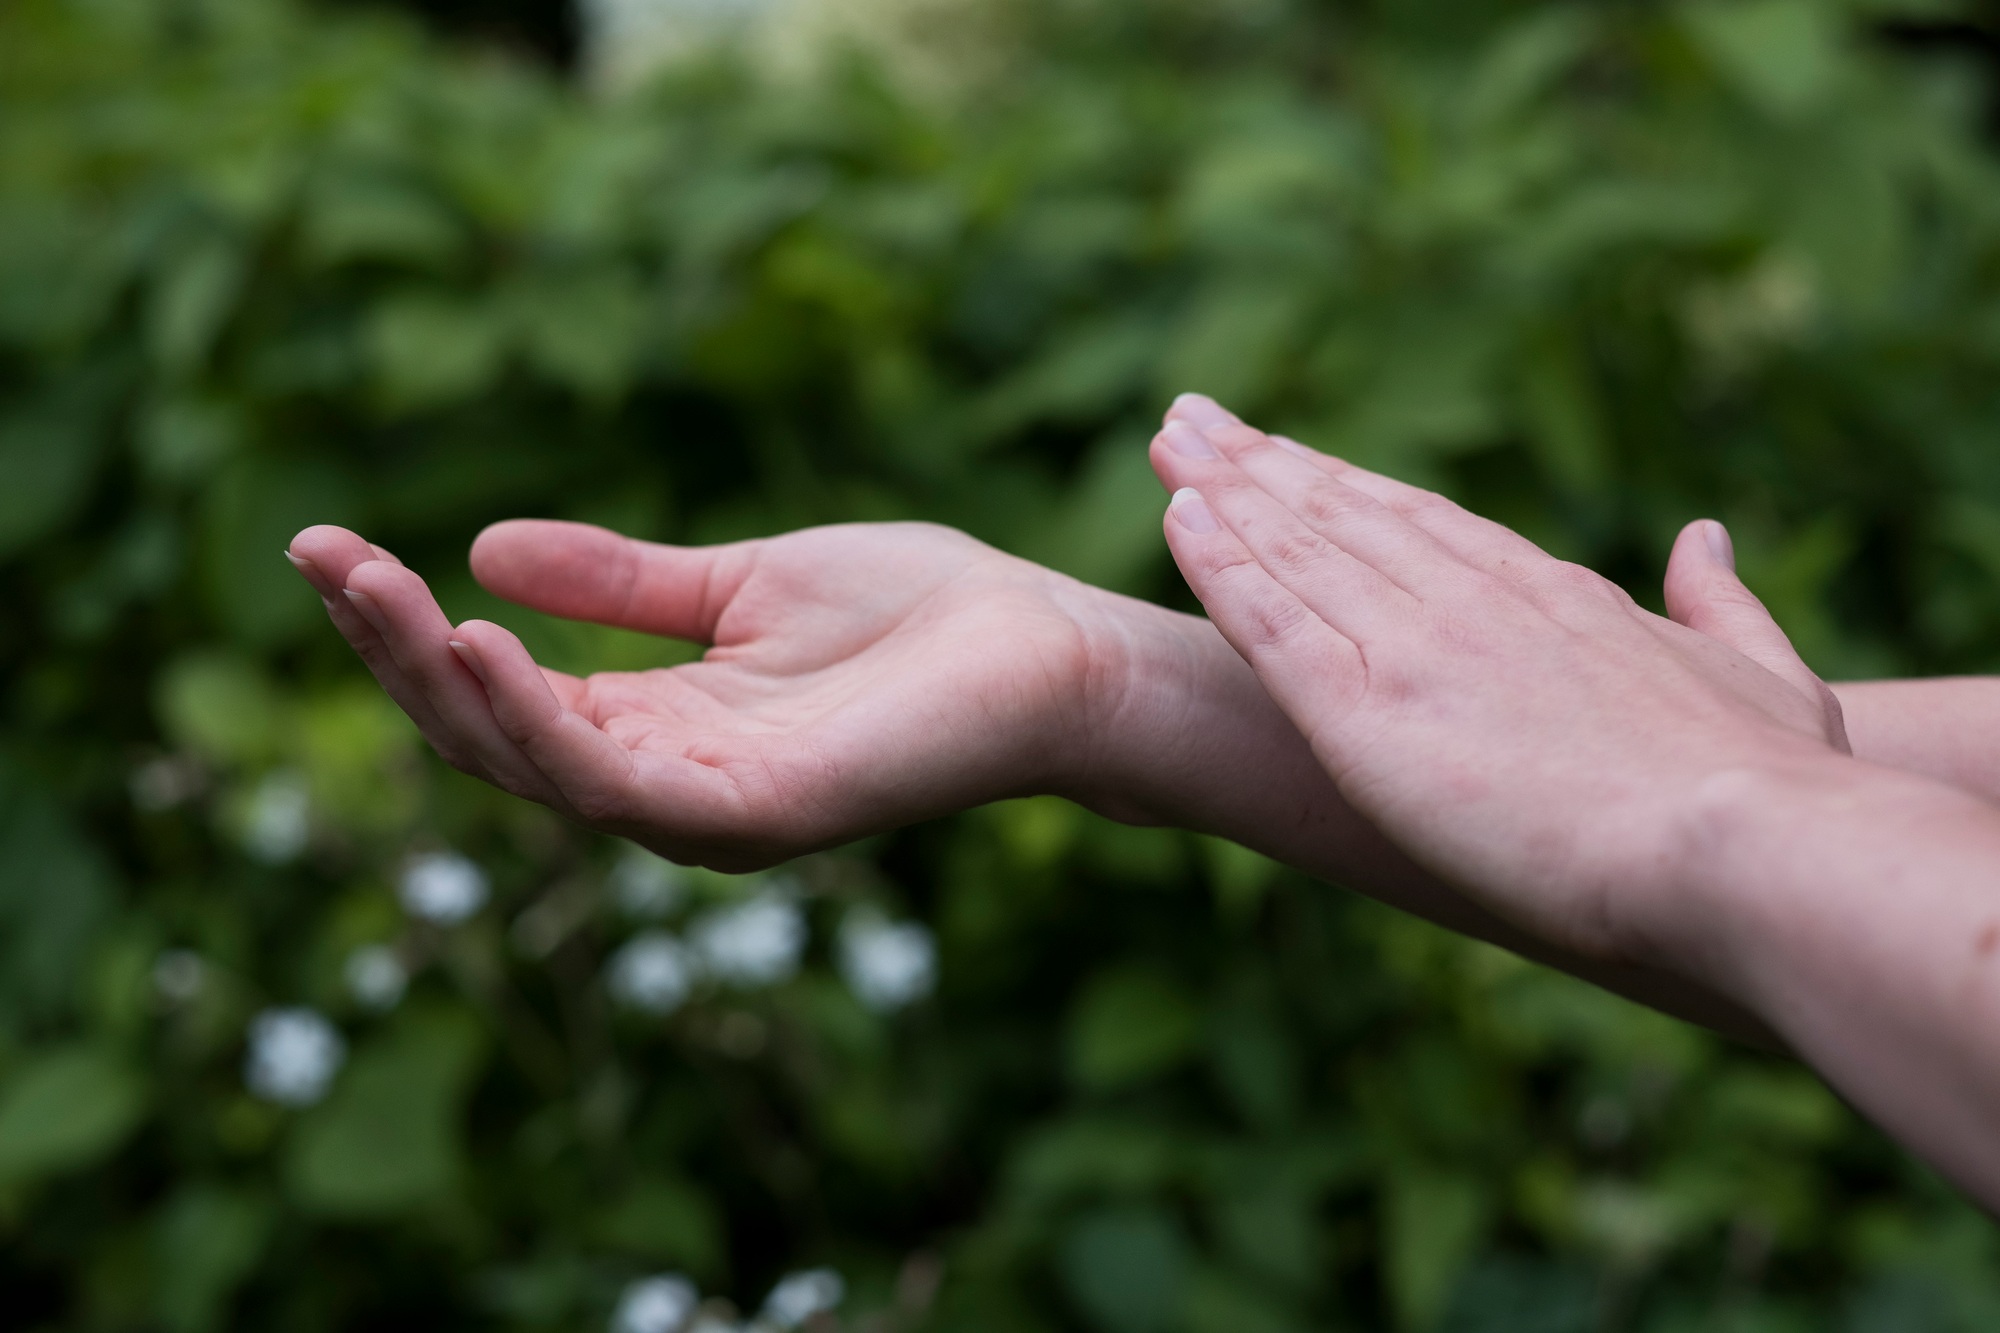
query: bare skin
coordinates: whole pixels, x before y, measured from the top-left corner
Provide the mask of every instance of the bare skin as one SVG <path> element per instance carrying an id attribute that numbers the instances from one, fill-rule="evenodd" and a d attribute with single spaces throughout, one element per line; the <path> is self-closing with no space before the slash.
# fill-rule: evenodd
<path id="1" fill-rule="evenodd" d="M 1352 807 L 1477 904 L 1563 951 L 1677 978 L 1754 1014 L 1860 1106 L 1989 1206 L 2000 1204 L 2000 1049 L 2000 808 L 1931 774 L 1982 776 L 1916 700 L 1943 698 L 1862 688 L 1865 744 L 1901 754 L 1923 773 L 1893 769 L 1849 754 L 1844 712 L 1746 592 L 1733 590 L 1723 533 L 1693 524 L 1677 545 L 1667 581 L 1672 619 L 1650 615 L 1610 584 L 1445 501 L 1261 433 L 1202 399 L 1181 401 L 1153 448 L 1154 468 L 1174 494 L 1165 527 L 1177 563 L 1223 633 L 1250 664 Z"/>
<path id="2" fill-rule="evenodd" d="M 513 634 L 484 621 L 451 626 L 421 580 L 386 552 L 339 528 L 307 529 L 288 554 L 325 600 L 334 622 L 441 755 L 465 772 L 682 861 L 740 871 L 1005 796 L 1053 791 L 1123 821 L 1214 832 L 1458 930 L 1569 969 L 1639 1000 L 1766 1045 L 1763 1025 L 1698 988 L 1606 960 L 1569 956 L 1489 913 L 1413 862 L 1352 810 L 1249 668 L 1208 622 L 1095 589 L 930 524 L 850 525 L 701 550 L 640 543 L 585 525 L 520 520 L 491 527 L 473 546 L 473 572 L 496 594 L 550 613 L 712 644 L 703 661 L 667 670 L 571 677 L 537 668 Z"/>

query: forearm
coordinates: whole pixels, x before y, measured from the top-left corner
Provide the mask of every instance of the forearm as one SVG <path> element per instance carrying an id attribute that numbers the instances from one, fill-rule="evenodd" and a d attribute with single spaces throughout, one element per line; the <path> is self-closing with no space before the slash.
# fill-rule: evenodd
<path id="1" fill-rule="evenodd" d="M 1587 959 L 1555 949 L 1487 911 L 1417 864 L 1347 804 L 1288 718 L 1272 703 L 1248 666 L 1207 621 L 1118 598 L 1122 646 L 1118 679 L 1092 729 L 1101 739 L 1084 780 L 1063 794 L 1122 822 L 1182 827 L 1227 838 L 1321 879 L 1339 883 L 1432 922 L 1560 968 L 1629 998 L 1762 1046 L 1777 1045 L 1769 1030 L 1747 1012 L 1694 984 L 1650 970 Z"/>
<path id="2" fill-rule="evenodd" d="M 1674 920 L 1649 927 L 1646 954 L 1664 969 L 1690 976 L 1757 1013 L 1850 1099 L 1991 1208 L 2000 1202 L 2000 1040 L 2000 813 L 1965 791 L 1927 778 L 1842 758 L 1769 772 L 1737 772 L 1710 781 L 1692 824 L 1683 893 L 1670 909 Z"/>
<path id="3" fill-rule="evenodd" d="M 1870 762 L 1919 773 L 1963 788 L 1989 800 L 2000 801 L 2000 677 L 1964 677 L 1921 680 L 1862 682 L 1835 685 L 1855 755 Z"/>

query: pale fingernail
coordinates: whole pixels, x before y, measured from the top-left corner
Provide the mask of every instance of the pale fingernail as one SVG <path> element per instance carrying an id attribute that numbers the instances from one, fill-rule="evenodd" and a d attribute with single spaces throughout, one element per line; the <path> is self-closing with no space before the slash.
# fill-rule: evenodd
<path id="1" fill-rule="evenodd" d="M 1736 564 L 1733 542 L 1726 528 L 1719 521 L 1709 520 L 1704 522 L 1703 528 L 1705 541 L 1713 558 L 1734 572 Z"/>
<path id="2" fill-rule="evenodd" d="M 1182 421 L 1177 420 L 1168 423 L 1161 433 L 1168 447 L 1177 454 L 1190 459 L 1205 460 L 1218 458 L 1219 454 L 1201 432 Z"/>
<path id="3" fill-rule="evenodd" d="M 1201 430 L 1235 424 L 1237 418 L 1208 396 L 1196 393 L 1183 393 L 1176 398 L 1171 412 Z"/>
<path id="4" fill-rule="evenodd" d="M 1192 488 L 1182 488 L 1173 495 L 1170 504 L 1170 509 L 1177 521 L 1191 532 L 1203 535 L 1212 534 L 1220 530 L 1219 522 L 1198 491 Z"/>
<path id="5" fill-rule="evenodd" d="M 487 683 L 487 678 L 483 663 L 475 649 L 468 643 L 457 640 L 449 640 L 449 646 L 470 671 L 478 678 L 483 685 Z"/>
<path id="6" fill-rule="evenodd" d="M 345 590 L 345 595 L 358 613 L 378 632 L 387 633 L 388 627 L 387 619 L 380 606 L 373 597 L 363 592 L 352 590 Z"/>

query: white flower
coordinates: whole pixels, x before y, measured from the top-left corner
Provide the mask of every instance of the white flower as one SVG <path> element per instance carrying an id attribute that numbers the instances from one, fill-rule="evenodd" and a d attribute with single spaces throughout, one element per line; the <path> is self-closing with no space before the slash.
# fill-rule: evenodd
<path id="1" fill-rule="evenodd" d="M 636 920 L 660 920 L 671 914 L 681 901 L 686 883 L 686 873 L 682 867 L 633 845 L 628 848 L 612 871 L 609 882 L 617 905 L 629 917 Z"/>
<path id="2" fill-rule="evenodd" d="M 293 861 L 304 851 L 309 838 L 310 795 L 304 776 L 294 771 L 280 770 L 269 774 L 258 784 L 246 808 L 242 833 L 245 848 L 256 860 L 275 865 Z"/>
<path id="3" fill-rule="evenodd" d="M 722 981 L 742 985 L 769 985 L 788 979 L 797 969 L 806 940 L 806 924 L 799 906 L 783 890 L 768 890 L 750 899 L 710 912 L 690 926 L 690 938 L 704 971 Z"/>
<path id="4" fill-rule="evenodd" d="M 408 971 L 399 954 L 390 946 L 377 944 L 358 948 L 349 955 L 344 967 L 344 978 L 350 993 L 362 1007 L 377 1011 L 386 1011 L 394 1008 L 402 998 L 409 980 Z"/>
<path id="5" fill-rule="evenodd" d="M 173 1005 L 185 1004 L 197 997 L 206 982 L 207 966 L 199 955 L 189 949 L 166 949 L 157 956 L 151 973 L 154 990 L 160 1000 Z"/>
<path id="6" fill-rule="evenodd" d="M 845 1294 L 844 1280 L 835 1270 L 822 1268 L 793 1273 L 782 1278 L 767 1297 L 761 1317 L 786 1329 L 796 1328 L 814 1315 L 830 1311 L 839 1305 Z"/>
<path id="7" fill-rule="evenodd" d="M 634 1009 L 657 1016 L 667 1016 L 681 1006 L 693 984 L 695 971 L 694 961 L 685 945 L 664 931 L 647 931 L 631 939 L 611 958 L 606 983 L 614 999 Z"/>
<path id="8" fill-rule="evenodd" d="M 674 1333 L 685 1324 L 694 1311 L 699 1299 L 698 1291 L 691 1282 L 678 1274 L 665 1274 L 635 1280 L 624 1288 L 610 1324 L 610 1333 Z"/>
<path id="9" fill-rule="evenodd" d="M 863 909 L 850 913 L 842 925 L 838 941 L 838 963 L 845 981 L 865 1006 L 878 1012 L 891 1012 L 931 993 L 936 981 L 936 944 L 930 931 L 917 922 L 892 923 L 870 909 Z"/>
<path id="10" fill-rule="evenodd" d="M 445 852 L 415 856 L 406 864 L 399 885 L 399 899 L 410 916 L 440 925 L 453 925 L 468 919 L 483 907 L 489 895 L 489 880 L 484 870 L 471 860 L 457 853 Z"/>
<path id="11" fill-rule="evenodd" d="M 264 1100 L 293 1107 L 310 1106 L 324 1097 L 345 1059 L 345 1041 L 335 1027 L 322 1015 L 308 1007 L 266 1009 L 255 1017 L 250 1025 L 244 1079 L 251 1093 Z"/>

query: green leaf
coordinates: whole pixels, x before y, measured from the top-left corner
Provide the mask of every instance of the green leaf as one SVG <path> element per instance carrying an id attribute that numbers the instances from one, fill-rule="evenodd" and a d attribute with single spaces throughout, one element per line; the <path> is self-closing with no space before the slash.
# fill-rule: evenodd
<path id="1" fill-rule="evenodd" d="M 1182 1309 L 1189 1266 L 1189 1247 L 1182 1231 L 1170 1216 L 1156 1209 L 1105 1210 L 1084 1216 L 1068 1228 L 1058 1252 L 1059 1271 L 1071 1296 L 1092 1325 L 1108 1333 L 1167 1333 Z"/>
<path id="2" fill-rule="evenodd" d="M 359 1048 L 327 1101 L 304 1116 L 287 1148 L 284 1175 L 300 1207 L 325 1216 L 355 1219 L 393 1215 L 442 1200 L 458 1186 L 463 1168 L 460 1117 L 484 1044 L 472 1019 L 456 1011 L 410 1011 L 384 1035 Z"/>
<path id="3" fill-rule="evenodd" d="M 616 1201 L 597 1215 L 589 1230 L 599 1245 L 662 1265 L 682 1269 L 697 1276 L 719 1273 L 724 1266 L 724 1232 L 715 1204 L 705 1192 L 685 1180 L 652 1174 L 635 1181 Z"/>
<path id="4" fill-rule="evenodd" d="M 1023 545 L 1023 554 L 1084 581 L 1118 591 L 1131 591 L 1142 585 L 1146 575 L 1166 557 L 1160 528 L 1165 499 L 1148 463 L 1144 433 L 1120 434 L 1101 443 L 1091 454 L 1064 503 Z"/>
<path id="5" fill-rule="evenodd" d="M 266 759 L 275 752 L 284 718 L 283 705 L 267 679 L 249 659 L 228 652 L 193 652 L 174 661 L 162 672 L 155 689 L 155 708 L 163 729 L 177 744 L 215 763 L 238 764 Z"/>
<path id="6" fill-rule="evenodd" d="M 224 469 L 206 496 L 200 545 L 203 582 L 215 618 L 245 644 L 260 648 L 276 645 L 324 622 L 324 612 L 317 595 L 283 556 L 293 536 L 316 523 L 355 526 L 360 508 L 358 492 L 345 470 L 323 458 L 287 459 L 253 457 L 240 459 Z"/>
<path id="7" fill-rule="evenodd" d="M 1437 1318 L 1485 1229 L 1491 1208 L 1486 1191 L 1476 1179 L 1417 1166 L 1393 1170 L 1385 1184 L 1383 1230 L 1386 1277 L 1401 1326 L 1412 1330 L 1427 1327 Z"/>
<path id="8" fill-rule="evenodd" d="M 372 315 L 367 336 L 369 360 L 376 380 L 390 407 L 406 410 L 431 407 L 472 397 L 491 387 L 501 370 L 512 332 L 507 319 L 490 304 L 435 294 L 412 294 L 382 304 Z"/>
<path id="9" fill-rule="evenodd" d="M 162 1210 L 155 1225 L 154 1242 L 158 1275 L 155 1309 L 162 1324 L 173 1333 L 208 1333 L 223 1326 L 229 1298 L 255 1268 L 267 1245 L 272 1217 L 271 1204 L 261 1196 L 198 1181 L 184 1186 Z"/>
<path id="10" fill-rule="evenodd" d="M 43 1053 L 22 1066 L 0 1088 L 0 1183 L 17 1184 L 92 1166 L 114 1152 L 137 1126 L 145 1110 L 147 1085 L 120 1057 L 93 1045 L 78 1044 Z"/>
<path id="11" fill-rule="evenodd" d="M 48 796 L 0 767 L 0 1002 L 20 1015 L 46 1020 L 68 1012 L 78 999 L 82 964 L 111 908 L 114 876 L 102 853 L 84 838 L 67 813 Z"/>
<path id="12" fill-rule="evenodd" d="M 247 273 L 246 258 L 235 240 L 210 233 L 182 244 L 157 276 L 147 311 L 147 339 L 155 360 L 169 376 L 188 377 L 204 363 L 230 315 Z"/>
<path id="13" fill-rule="evenodd" d="M 91 401 L 95 395 L 108 393 L 111 387 L 92 375 L 87 382 L 72 382 L 0 417 L 0 507 L 0 559 L 10 556 L 69 523 L 87 499 L 104 455 L 106 439 L 102 403 Z"/>
<path id="14" fill-rule="evenodd" d="M 1773 115 L 1798 118 L 1823 104 L 1835 90 L 1842 72 L 1838 7 L 1810 0 L 1713 0 L 1684 9 L 1687 25 L 1722 73 L 1749 99 Z"/>
<path id="15" fill-rule="evenodd" d="M 1069 1024 L 1068 1051 L 1070 1072 L 1079 1084 L 1094 1090 L 1111 1090 L 1158 1074 L 1180 1063 L 1193 1050 L 1199 1031 L 1199 1012 L 1169 977 L 1145 965 L 1133 965 L 1100 975 L 1091 982 L 1073 1011 Z"/>

